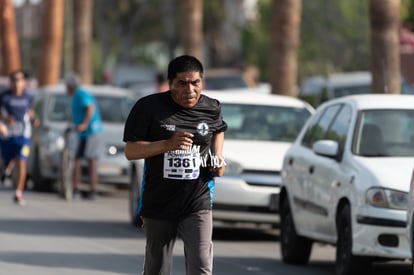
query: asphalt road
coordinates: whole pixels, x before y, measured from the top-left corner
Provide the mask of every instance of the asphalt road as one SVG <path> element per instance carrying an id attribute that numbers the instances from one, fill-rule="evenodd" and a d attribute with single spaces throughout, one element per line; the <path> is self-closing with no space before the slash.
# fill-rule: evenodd
<path id="1" fill-rule="evenodd" d="M 16 206 L 12 201 L 13 192 L 10 188 L 0 187 L 0 275 L 53 275 L 80 274 L 84 275 L 95 274 L 141 274 L 145 241 L 142 229 L 130 226 L 128 219 L 127 194 L 124 190 L 102 194 L 97 201 L 87 201 L 83 200 L 67 202 L 59 198 L 56 194 L 27 191 L 25 195 L 27 206 Z M 329 246 L 314 245 L 310 263 L 305 266 L 289 266 L 281 262 L 277 230 L 257 229 L 242 227 L 233 228 L 221 226 L 217 226 L 214 231 L 214 275 L 262 275 L 299 274 L 303 275 L 318 274 L 334 274 L 334 248 Z M 389 263 L 375 266 L 372 274 L 410 274 L 408 263 Z M 173 275 L 185 274 L 182 241 L 177 241 L 175 250 Z"/>

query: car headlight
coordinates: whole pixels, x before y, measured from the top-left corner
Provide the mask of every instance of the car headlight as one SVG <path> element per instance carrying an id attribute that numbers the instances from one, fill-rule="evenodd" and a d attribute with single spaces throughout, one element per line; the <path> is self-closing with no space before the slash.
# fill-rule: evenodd
<path id="1" fill-rule="evenodd" d="M 235 161 L 229 159 L 225 159 L 226 165 L 226 166 L 225 170 L 224 175 L 234 175 L 242 173 L 243 169 L 242 165 Z"/>
<path id="2" fill-rule="evenodd" d="M 366 197 L 367 203 L 373 206 L 378 207 L 394 209 L 405 210 L 407 209 L 407 193 L 399 191 L 389 189 L 381 188 L 370 188 L 366 193 Z"/>
<path id="3" fill-rule="evenodd" d="M 113 155 L 117 154 L 118 150 L 117 150 L 116 146 L 109 146 L 108 151 L 108 153 L 109 155 Z"/>
<path id="4" fill-rule="evenodd" d="M 107 148 L 107 155 L 112 156 L 119 154 L 122 154 L 124 151 L 124 146 L 114 145 L 109 145 Z"/>
<path id="5" fill-rule="evenodd" d="M 46 145 L 48 149 L 49 152 L 60 151 L 62 151 L 64 147 L 65 143 L 64 136 L 63 138 L 62 133 L 60 133 L 53 131 L 48 131 L 43 140 L 42 139 L 42 143 Z"/>

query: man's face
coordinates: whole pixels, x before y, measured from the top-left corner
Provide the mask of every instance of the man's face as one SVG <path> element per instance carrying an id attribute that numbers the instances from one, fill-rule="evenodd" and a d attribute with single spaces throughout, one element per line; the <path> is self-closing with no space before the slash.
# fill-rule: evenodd
<path id="1" fill-rule="evenodd" d="M 18 94 L 22 93 L 24 89 L 26 84 L 24 76 L 22 72 L 17 72 L 19 73 L 15 73 L 10 79 L 10 84 L 11 88 L 14 92 Z"/>
<path id="2" fill-rule="evenodd" d="M 195 106 L 199 99 L 201 91 L 203 86 L 202 82 L 202 78 L 199 72 L 189 71 L 191 72 L 185 72 L 177 73 L 177 75 L 170 83 L 170 88 L 173 100 L 179 105 L 185 108 L 191 108 Z"/>
<path id="3" fill-rule="evenodd" d="M 65 86 L 66 88 L 66 92 L 68 95 L 72 95 L 74 93 L 75 89 L 72 87 L 67 85 Z"/>

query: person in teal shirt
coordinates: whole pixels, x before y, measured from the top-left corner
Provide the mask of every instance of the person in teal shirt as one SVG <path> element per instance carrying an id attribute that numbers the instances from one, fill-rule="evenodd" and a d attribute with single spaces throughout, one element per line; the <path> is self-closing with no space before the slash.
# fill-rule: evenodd
<path id="1" fill-rule="evenodd" d="M 102 135 L 103 127 L 99 111 L 99 107 L 94 97 L 87 91 L 80 87 L 80 78 L 75 74 L 70 74 L 65 79 L 67 93 L 72 96 L 71 107 L 72 117 L 72 121 L 74 128 L 79 134 L 79 143 L 76 151 L 74 164 L 73 177 L 73 197 L 75 198 L 79 197 L 79 186 L 81 175 L 80 159 L 84 158 L 88 161 L 90 190 L 88 197 L 93 200 L 96 196 L 98 182 L 97 167 L 97 162 L 102 152 Z"/>

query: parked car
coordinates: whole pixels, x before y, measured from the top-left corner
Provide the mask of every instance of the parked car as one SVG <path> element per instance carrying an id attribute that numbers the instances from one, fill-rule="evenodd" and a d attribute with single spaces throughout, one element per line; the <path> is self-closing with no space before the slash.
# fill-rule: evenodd
<path id="1" fill-rule="evenodd" d="M 207 91 L 203 93 L 217 99 L 221 102 L 222 106 L 223 117 L 228 125 L 228 129 L 225 134 L 225 140 L 223 152 L 227 165 L 225 174 L 221 177 L 216 178 L 216 182 L 213 203 L 213 217 L 215 221 L 264 223 L 276 225 L 279 221 L 277 205 L 281 181 L 280 173 L 284 154 L 294 140 L 307 119 L 314 110 L 309 104 L 292 97 L 273 95 L 251 92 L 215 92 Z M 140 192 L 141 180 L 143 169 L 143 161 L 132 162 L 131 175 L 131 188 L 130 205 L 131 221 L 136 224 L 137 220 L 135 213 Z"/>
<path id="2" fill-rule="evenodd" d="M 409 245 L 411 257 L 411 269 L 413 273 L 414 271 L 414 219 L 414 167 L 413 170 L 411 177 L 410 183 L 410 187 L 407 199 L 408 208 L 407 213 L 407 225 L 406 230 L 409 242 Z"/>
<path id="3" fill-rule="evenodd" d="M 282 259 L 285 263 L 296 264 L 306 264 L 309 259 L 313 242 L 327 243 L 336 246 L 336 273 L 340 275 L 355 274 L 368 270 L 373 261 L 382 260 L 403 260 L 410 257 L 409 243 L 406 235 L 407 195 L 409 188 L 409 182 L 414 163 L 414 96 L 394 94 L 371 94 L 348 96 L 329 101 L 319 106 L 303 128 L 294 143 L 287 152 L 284 158 L 282 173 L 282 188 L 280 196 L 281 236 L 281 245 Z"/>
<path id="4" fill-rule="evenodd" d="M 249 87 L 243 76 L 242 72 L 236 69 L 230 68 L 213 68 L 211 69 L 207 69 L 204 74 L 203 79 L 204 77 L 204 86 L 205 90 L 226 90 L 233 89 L 248 90 Z"/>
<path id="5" fill-rule="evenodd" d="M 326 101 L 332 99 L 347 95 L 364 94 L 370 93 L 371 87 L 371 73 L 368 71 L 354 71 L 356 72 L 336 73 L 326 76 L 318 75 L 309 77 L 303 80 L 300 89 L 299 98 L 305 100 L 314 106 L 317 106 Z"/>
<path id="6" fill-rule="evenodd" d="M 328 100 L 334 99 L 343 96 L 361 94 L 367 94 L 371 93 L 371 87 L 372 79 L 371 72 L 367 71 L 353 71 L 355 72 L 335 73 L 326 76 L 318 75 L 309 77 L 304 79 L 300 87 L 299 98 L 300 98 L 308 102 L 314 106 L 317 106 Z M 403 78 L 401 78 L 400 94 L 414 94 L 414 87 Z"/>
<path id="7" fill-rule="evenodd" d="M 150 94 L 156 92 L 156 70 L 150 66 L 142 65 L 129 65 L 121 64 L 116 66 L 112 72 L 110 77 L 111 79 L 111 84 L 114 86 L 123 88 L 128 89 L 133 96 L 136 100 L 142 97 Z"/>
<path id="8" fill-rule="evenodd" d="M 34 190 L 45 190 L 52 189 L 55 182 L 59 179 L 61 155 L 64 145 L 64 130 L 68 127 L 70 122 L 71 102 L 70 97 L 66 92 L 64 85 L 57 85 L 39 89 L 35 97 L 34 108 L 36 114 L 41 122 L 39 127 L 33 129 L 31 154 L 28 161 L 28 171 L 29 175 L 33 180 Z M 127 90 L 109 86 L 101 86 L 93 85 L 83 87 L 88 91 L 97 99 L 103 124 L 103 136 L 105 147 L 102 157 L 98 162 L 98 169 L 99 183 L 105 184 L 122 185 L 129 185 L 129 164 L 124 155 L 124 144 L 122 140 L 123 129 L 127 116 L 135 101 Z M 86 163 L 82 163 L 82 181 L 86 181 L 88 176 Z"/>

